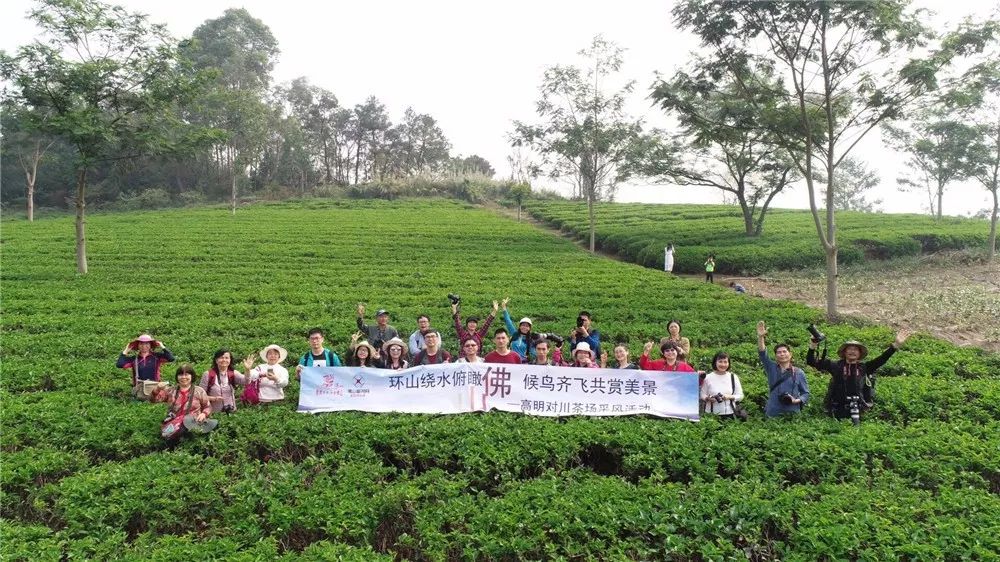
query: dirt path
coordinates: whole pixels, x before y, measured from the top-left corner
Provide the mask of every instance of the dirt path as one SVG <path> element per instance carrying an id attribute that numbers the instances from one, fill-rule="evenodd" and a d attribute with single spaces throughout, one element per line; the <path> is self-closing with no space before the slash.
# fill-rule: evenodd
<path id="1" fill-rule="evenodd" d="M 843 268 L 840 273 L 840 301 L 842 314 L 897 328 L 904 327 L 928 333 L 961 346 L 973 346 L 1000 353 L 1000 262 L 986 264 L 973 260 L 964 252 L 950 252 L 888 262 L 877 262 L 863 267 Z M 761 277 L 736 277 L 716 274 L 716 283 L 725 285 L 734 280 L 746 287 L 749 293 L 767 298 L 791 300 L 821 309 L 825 307 L 825 280 L 821 271 L 775 272 Z M 587 244 L 545 224 L 522 211 L 521 221 L 573 241 L 581 249 L 588 250 Z M 512 219 L 518 218 L 516 210 L 489 203 L 487 208 Z M 626 261 L 614 254 L 598 251 L 599 255 L 617 261 Z M 696 274 L 681 274 L 685 278 L 701 281 L 703 276 Z"/>

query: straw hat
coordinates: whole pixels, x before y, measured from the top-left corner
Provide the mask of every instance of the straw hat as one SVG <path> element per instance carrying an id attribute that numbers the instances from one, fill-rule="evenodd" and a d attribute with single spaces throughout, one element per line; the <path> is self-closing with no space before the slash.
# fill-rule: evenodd
<path id="1" fill-rule="evenodd" d="M 369 357 L 373 358 L 377 353 L 377 351 L 368 341 L 362 340 L 355 344 L 353 352 L 356 354 L 358 348 L 364 347 L 368 349 L 369 353 Z"/>
<path id="2" fill-rule="evenodd" d="M 151 336 L 147 334 L 142 334 L 128 344 L 129 349 L 137 349 L 140 343 L 150 343 L 152 348 L 163 347 L 162 343 L 155 339 Z"/>
<path id="3" fill-rule="evenodd" d="M 590 346 L 588 342 L 579 342 L 573 350 L 573 354 L 574 358 L 578 352 L 583 351 L 587 352 L 591 356 L 592 360 L 594 357 L 594 353 Z"/>
<path id="4" fill-rule="evenodd" d="M 276 350 L 279 354 L 278 363 L 282 363 L 287 357 L 287 350 L 275 344 L 271 344 L 260 350 L 259 355 L 262 361 L 267 362 L 267 352 L 271 350 Z"/>
<path id="5" fill-rule="evenodd" d="M 842 359 L 845 359 L 845 352 L 847 347 L 852 346 L 856 346 L 859 350 L 859 360 L 863 360 L 867 356 L 868 352 L 868 348 L 860 342 L 855 340 L 848 340 L 842 344 L 839 348 L 837 352 L 838 356 Z"/>

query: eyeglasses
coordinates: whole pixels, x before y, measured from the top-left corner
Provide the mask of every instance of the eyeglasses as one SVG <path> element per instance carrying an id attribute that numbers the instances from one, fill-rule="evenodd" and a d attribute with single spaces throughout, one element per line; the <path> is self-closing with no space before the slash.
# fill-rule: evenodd
<path id="1" fill-rule="evenodd" d="M 477 347 L 477 345 L 475 344 L 466 344 L 462 346 L 465 348 Z"/>

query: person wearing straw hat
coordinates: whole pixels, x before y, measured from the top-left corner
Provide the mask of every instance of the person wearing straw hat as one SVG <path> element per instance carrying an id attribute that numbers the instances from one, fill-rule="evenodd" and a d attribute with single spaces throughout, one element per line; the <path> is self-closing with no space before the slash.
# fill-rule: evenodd
<path id="1" fill-rule="evenodd" d="M 374 346 L 362 338 L 363 334 L 359 332 L 352 335 L 347 361 L 347 366 L 352 367 L 374 367 L 378 359 L 378 352 Z"/>
<path id="2" fill-rule="evenodd" d="M 163 344 L 148 334 L 142 334 L 127 344 L 119 356 L 116 367 L 131 370 L 132 374 L 133 397 L 139 400 L 146 400 L 150 398 L 161 380 L 161 364 L 174 361 L 174 356 Z M 136 351 L 135 355 L 129 355 L 131 351 Z"/>
<path id="3" fill-rule="evenodd" d="M 883 353 L 873 360 L 864 361 L 868 354 L 868 348 L 861 342 L 854 340 L 845 341 L 837 350 L 840 361 L 832 361 L 824 357 L 817 359 L 816 350 L 819 342 L 815 339 L 810 340 L 806 361 L 808 365 L 822 372 L 826 372 L 832 375 L 824 403 L 827 413 L 838 419 L 846 419 L 851 417 L 849 396 L 858 396 L 861 400 L 859 405 L 861 411 L 866 411 L 872 407 L 874 402 L 875 372 L 887 362 L 897 350 L 901 348 L 909 337 L 909 330 L 900 330 L 892 343 Z"/>
<path id="4" fill-rule="evenodd" d="M 599 366 L 595 360 L 595 354 L 588 342 L 580 342 L 573 348 L 573 363 L 567 366 L 582 368 L 599 368 Z"/>
<path id="5" fill-rule="evenodd" d="M 381 356 L 375 366 L 382 369 L 398 370 L 402 370 L 409 367 L 409 362 L 407 358 L 407 350 L 405 342 L 399 338 L 393 338 L 383 344 Z"/>
<path id="6" fill-rule="evenodd" d="M 260 358 L 264 363 L 255 367 L 253 354 L 249 356 L 243 361 L 250 383 L 256 380 L 259 384 L 259 402 L 266 403 L 284 400 L 284 389 L 289 383 L 289 374 L 286 368 L 280 364 L 287 358 L 287 350 L 275 344 L 271 344 L 262 349 L 258 354 Z"/>

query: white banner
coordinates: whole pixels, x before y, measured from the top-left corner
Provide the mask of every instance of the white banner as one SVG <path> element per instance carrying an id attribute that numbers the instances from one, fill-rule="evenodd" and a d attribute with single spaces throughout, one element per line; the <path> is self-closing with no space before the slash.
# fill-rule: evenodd
<path id="1" fill-rule="evenodd" d="M 447 414 L 497 410 L 541 416 L 614 416 L 643 414 L 664 417 L 698 420 L 698 377 L 696 373 L 554 367 L 527 365 L 450 363 L 414 367 L 400 371 L 365 368 L 337 367 L 307 367 L 302 370 L 298 412 L 310 413 L 352 410 L 376 412 Z"/>

